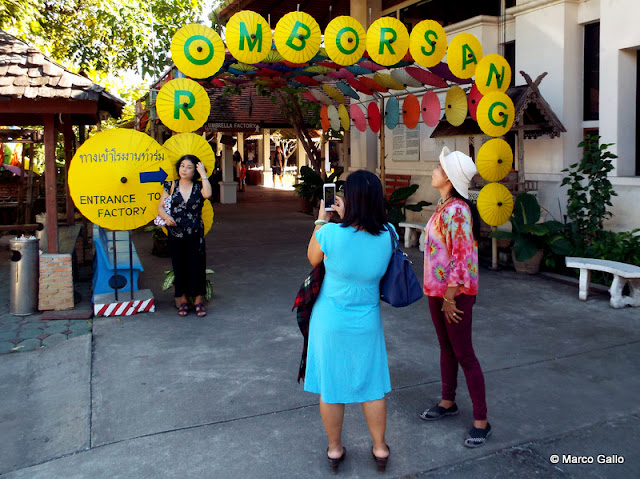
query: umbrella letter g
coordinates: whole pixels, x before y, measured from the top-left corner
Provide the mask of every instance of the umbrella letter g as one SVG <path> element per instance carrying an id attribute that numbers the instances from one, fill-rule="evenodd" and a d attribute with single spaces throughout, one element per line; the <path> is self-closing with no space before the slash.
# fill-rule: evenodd
<path id="1" fill-rule="evenodd" d="M 188 110 L 193 107 L 195 103 L 195 98 L 194 94 L 190 91 L 186 90 L 175 90 L 174 95 L 174 119 L 180 119 L 180 111 L 182 110 L 185 116 L 190 120 L 194 120 L 193 116 Z M 188 101 L 182 102 L 182 101 L 185 96 Z"/>
<path id="2" fill-rule="evenodd" d="M 505 112 L 509 110 L 506 104 L 498 101 L 494 103 L 489 107 L 488 114 L 489 121 L 496 126 L 507 127 L 509 115 Z M 503 108 L 498 112 L 494 113 L 494 110 L 498 107 Z"/>

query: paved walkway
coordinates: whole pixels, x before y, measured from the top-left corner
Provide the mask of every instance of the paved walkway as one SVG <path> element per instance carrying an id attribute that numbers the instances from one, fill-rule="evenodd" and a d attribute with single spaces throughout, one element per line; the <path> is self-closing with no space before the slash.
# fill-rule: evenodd
<path id="1" fill-rule="evenodd" d="M 169 260 L 152 257 L 150 234 L 135 234 L 136 247 L 145 269 L 139 282 L 156 293 L 157 313 L 124 318 L 100 318 L 93 320 L 92 335 L 85 334 L 39 350 L 0 355 L 0 476 L 10 478 L 312 478 L 329 476 L 325 458 L 326 442 L 319 415 L 317 396 L 306 393 L 295 380 L 302 342 L 291 307 L 298 286 L 310 269 L 306 259 L 306 245 L 313 226 L 311 217 L 298 212 L 299 201 L 287 192 L 250 186 L 235 205 L 215 205 L 214 225 L 207 239 L 207 263 L 213 270 L 214 295 L 206 318 L 178 318 L 169 292 L 161 293 L 162 270 L 169 269 Z M 424 423 L 417 415 L 439 398 L 438 344 L 423 300 L 403 310 L 382 305 L 393 390 L 388 396 L 388 441 L 393 451 L 385 477 L 484 477 L 607 478 L 640 477 L 637 445 L 640 441 L 640 311 L 610 309 L 607 295 L 596 296 L 584 303 L 577 300 L 577 287 L 509 272 L 481 270 L 481 291 L 475 311 L 475 347 L 485 373 L 492 437 L 484 447 L 470 451 L 461 444 L 472 420 L 470 403 L 461 373 L 458 403 L 462 413 L 439 423 Z M 344 442 L 349 452 L 339 474 L 346 478 L 380 477 L 370 456 L 370 439 L 359 407 L 350 404 L 345 415 Z M 592 457 L 594 464 L 565 464 L 564 455 Z M 416 247 L 408 251 L 418 272 L 421 268 L 421 254 Z M 597 464 L 599 454 L 618 464 Z M 554 453 L 561 456 L 558 465 L 549 461 Z M 8 267 L 2 262 L 0 275 L 6 278 Z M 0 304 L 1 318 L 6 318 L 5 304 Z"/>

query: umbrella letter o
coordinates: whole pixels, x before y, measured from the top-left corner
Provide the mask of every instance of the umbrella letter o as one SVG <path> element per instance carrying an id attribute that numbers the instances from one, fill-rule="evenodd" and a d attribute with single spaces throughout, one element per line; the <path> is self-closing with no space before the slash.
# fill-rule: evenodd
<path id="1" fill-rule="evenodd" d="M 184 45 L 184 52 L 187 59 L 192 63 L 196 65 L 204 65 L 208 63 L 213 57 L 214 53 L 214 49 L 213 45 L 210 40 L 206 37 L 202 35 L 195 35 L 188 38 Z M 207 46 L 209 50 L 207 55 L 200 59 L 195 58 L 190 51 L 190 45 L 195 41 L 201 41 Z M 199 53 L 202 49 L 200 45 L 197 48 Z"/>
<path id="2" fill-rule="evenodd" d="M 189 109 L 193 107 L 195 103 L 195 98 L 194 94 L 190 91 L 186 90 L 175 90 L 174 97 L 174 119 L 180 119 L 180 111 L 181 109 L 189 120 L 195 120 L 189 111 Z M 187 97 L 188 102 L 180 103 L 184 97 Z"/>
<path id="3" fill-rule="evenodd" d="M 336 46 L 343 54 L 348 55 L 353 54 L 358 48 L 360 41 L 359 36 L 357 32 L 354 28 L 350 27 L 345 27 L 340 30 L 336 36 Z M 353 48 L 345 48 L 342 44 L 342 36 L 346 33 L 352 33 L 354 38 L 348 37 L 347 41 L 354 43 Z"/>

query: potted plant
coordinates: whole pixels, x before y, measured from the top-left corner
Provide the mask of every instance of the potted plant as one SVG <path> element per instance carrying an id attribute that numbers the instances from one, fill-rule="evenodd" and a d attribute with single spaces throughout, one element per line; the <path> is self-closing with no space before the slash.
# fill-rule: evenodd
<path id="1" fill-rule="evenodd" d="M 565 229 L 565 225 L 557 221 L 547 221 L 540 224 L 541 208 L 535 196 L 525 193 L 517 196 L 515 201 L 513 213 L 510 219 L 513 230 L 509 232 L 497 230 L 492 232 L 489 236 L 499 239 L 513 239 L 512 254 L 515 270 L 521 273 L 533 274 L 538 273 L 546 245 L 556 254 L 569 255 L 572 251 L 572 245 L 562 234 Z"/>
<path id="2" fill-rule="evenodd" d="M 168 237 L 165 232 L 163 227 L 155 225 L 150 225 L 144 228 L 144 232 L 152 232 L 153 247 L 152 248 L 152 254 L 159 257 L 169 257 Z"/>
<path id="3" fill-rule="evenodd" d="M 308 214 L 312 214 L 313 208 L 317 208 L 322 197 L 324 183 L 335 183 L 338 191 L 345 182 L 342 180 L 337 180 L 343 172 L 343 168 L 338 168 L 324 180 L 321 175 L 308 166 L 301 166 L 299 183 L 294 187 L 297 195 L 302 198 L 302 211 Z"/>
<path id="4" fill-rule="evenodd" d="M 174 283 L 175 279 L 175 274 L 173 270 L 164 270 L 164 277 L 162 285 L 162 291 L 166 291 L 172 287 Z M 212 299 L 212 295 L 213 291 L 211 280 L 207 278 L 205 284 L 205 291 L 204 300 L 208 303 Z M 211 269 L 206 267 L 205 274 L 207 275 L 216 273 Z M 189 305 L 193 306 L 193 298 L 189 298 Z"/>

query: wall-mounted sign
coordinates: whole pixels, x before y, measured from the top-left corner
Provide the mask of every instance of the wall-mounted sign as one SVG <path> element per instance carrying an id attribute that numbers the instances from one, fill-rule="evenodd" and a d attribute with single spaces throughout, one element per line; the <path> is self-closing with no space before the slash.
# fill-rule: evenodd
<path id="1" fill-rule="evenodd" d="M 205 124 L 205 131 L 230 132 L 245 132 L 260 133 L 260 128 L 261 128 L 259 123 L 245 122 L 209 122 Z"/>

